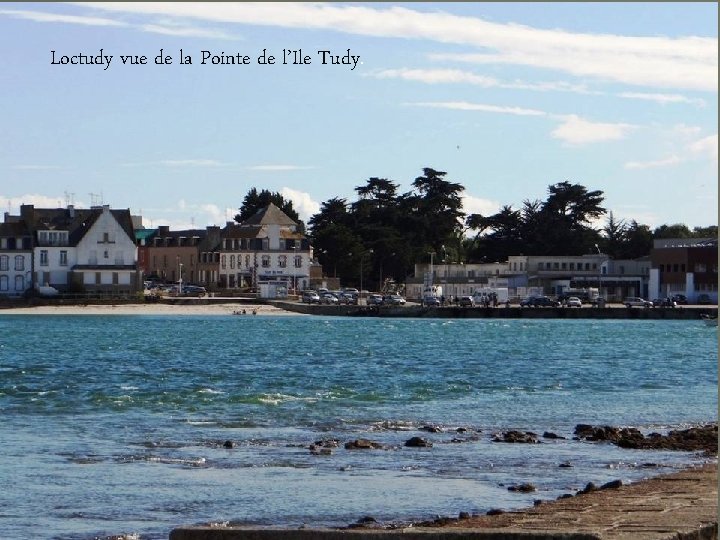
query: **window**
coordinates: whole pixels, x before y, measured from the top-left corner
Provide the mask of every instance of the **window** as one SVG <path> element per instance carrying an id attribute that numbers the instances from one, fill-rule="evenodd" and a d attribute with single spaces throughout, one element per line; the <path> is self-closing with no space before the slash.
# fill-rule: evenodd
<path id="1" fill-rule="evenodd" d="M 585 270 L 588 271 L 590 270 L 590 263 L 585 263 Z"/>
<path id="2" fill-rule="evenodd" d="M 47 266 L 48 264 L 48 251 L 46 250 L 41 250 L 40 253 L 40 265 L 43 266 Z"/>
<path id="3" fill-rule="evenodd" d="M 678 272 L 679 270 L 679 266 L 678 264 L 674 264 L 673 267 L 673 272 Z"/>
<path id="4" fill-rule="evenodd" d="M 250 268 L 250 257 L 251 256 L 247 255 L 245 257 L 245 266 L 246 268 Z"/>
<path id="5" fill-rule="evenodd" d="M 287 256 L 283 255 L 280 255 L 278 259 L 278 264 L 280 268 L 286 268 L 287 266 Z"/>
<path id="6" fill-rule="evenodd" d="M 226 257 L 227 256 L 223 255 L 221 257 L 221 268 L 224 269 L 226 268 Z"/>
<path id="7" fill-rule="evenodd" d="M 7 291 L 8 289 L 8 276 L 6 275 L 0 275 L 0 291 Z"/>
<path id="8" fill-rule="evenodd" d="M 707 268 L 706 264 L 702 263 L 695 263 L 694 270 L 694 272 L 700 273 L 703 272 L 707 272 Z"/>
<path id="9" fill-rule="evenodd" d="M 537 269 L 540 270 L 542 270 L 544 265 L 542 264 L 544 263 L 540 262 L 537 265 Z"/>
<path id="10" fill-rule="evenodd" d="M 15 290 L 18 291 L 24 291 L 25 287 L 25 285 L 24 276 L 20 275 L 15 276 Z"/>
<path id="11" fill-rule="evenodd" d="M 233 269 L 235 268 L 235 256 L 234 254 L 230 256 L 230 268 Z"/>
<path id="12" fill-rule="evenodd" d="M 109 259 L 109 252 L 110 251 L 106 250 L 104 252 L 104 257 L 105 259 Z"/>
<path id="13" fill-rule="evenodd" d="M 597 269 L 597 263 L 592 263 L 592 269 L 595 270 Z"/>
<path id="14" fill-rule="evenodd" d="M 566 262 L 562 262 L 561 264 L 561 268 L 564 270 L 568 269 L 567 268 L 567 264 Z"/>
<path id="15" fill-rule="evenodd" d="M 6 271 L 8 270 L 9 258 L 7 255 L 1 255 L 0 258 L 0 271 Z"/>
<path id="16" fill-rule="evenodd" d="M 60 266 L 67 266 L 68 262 L 68 260 L 67 256 L 68 252 L 64 250 L 61 250 L 59 256 L 60 254 L 59 262 Z"/>
<path id="17" fill-rule="evenodd" d="M 559 264 L 558 262 L 554 262 L 553 264 L 553 268 L 554 270 L 558 270 L 559 268 Z"/>
<path id="18" fill-rule="evenodd" d="M 301 268 L 302 266 L 302 256 L 300 255 L 296 255 L 294 258 L 294 264 L 295 268 Z"/>
<path id="19" fill-rule="evenodd" d="M 569 264 L 569 268 L 570 270 L 574 270 L 575 268 L 575 264 L 574 262 L 570 262 Z"/>
<path id="20" fill-rule="evenodd" d="M 270 266 L 270 256 L 268 255 L 263 255 L 262 257 L 261 264 L 263 268 L 269 268 Z"/>
<path id="21" fill-rule="evenodd" d="M 664 270 L 664 266 L 663 264 L 659 264 L 658 266 L 659 272 L 663 272 Z"/>
<path id="22" fill-rule="evenodd" d="M 15 256 L 15 270 L 18 271 L 22 271 L 25 269 L 24 266 L 24 257 L 20 255 L 16 255 L 18 256 Z"/>

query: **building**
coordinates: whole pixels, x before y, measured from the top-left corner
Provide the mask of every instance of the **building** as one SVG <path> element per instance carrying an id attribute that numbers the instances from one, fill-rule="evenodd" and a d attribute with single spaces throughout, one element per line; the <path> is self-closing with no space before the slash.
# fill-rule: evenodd
<path id="1" fill-rule="evenodd" d="M 14 266 L 26 268 L 23 287 L 52 286 L 62 292 L 120 294 L 133 294 L 140 290 L 141 281 L 137 266 L 137 257 L 132 220 L 129 210 L 111 210 L 108 205 L 93 207 L 89 209 L 77 209 L 70 205 L 66 208 L 48 209 L 36 208 L 32 205 L 22 205 L 19 217 L 6 214 L 2 235 L 9 250 L 14 235 L 16 250 L 19 238 L 23 244 L 22 254 L 26 262 L 14 257 Z M 20 274 L 14 274 L 16 288 L 21 285 Z M 28 247 L 30 251 L 29 265 L 27 259 Z"/>
<path id="2" fill-rule="evenodd" d="M 432 265 L 433 285 L 440 286 L 444 297 L 470 295 L 479 289 L 507 288 L 510 297 L 520 298 L 533 294 L 562 295 L 568 290 L 579 289 L 591 290 L 610 301 L 621 301 L 623 297 L 647 295 L 650 261 L 648 257 L 635 260 L 612 260 L 607 255 L 599 253 L 576 256 L 534 256 L 518 255 L 508 257 L 508 261 L 500 263 L 472 264 L 457 263 Z M 406 279 L 406 295 L 412 298 L 420 298 L 426 273 L 430 271 L 430 264 L 417 264 L 413 277 Z"/>
<path id="3" fill-rule="evenodd" d="M 718 245 L 717 238 L 681 238 L 679 239 L 661 239 L 655 240 L 650 256 L 651 264 L 649 294 L 650 298 L 664 298 L 679 294 L 685 295 L 690 303 L 695 303 L 700 295 L 706 295 L 710 302 L 717 304 L 718 298 Z"/>
<path id="4" fill-rule="evenodd" d="M 33 253 L 32 246 L 32 236 L 24 223 L 20 221 L 8 221 L 9 216 L 5 214 L 5 223 L 0 223 L 0 296 L 20 296 L 33 287 L 32 258 Z"/>

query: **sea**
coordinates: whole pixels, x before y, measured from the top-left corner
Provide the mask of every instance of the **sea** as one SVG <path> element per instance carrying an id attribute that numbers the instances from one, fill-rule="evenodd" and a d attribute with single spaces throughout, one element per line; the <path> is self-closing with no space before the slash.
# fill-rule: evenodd
<path id="1" fill-rule="evenodd" d="M 394 524 L 531 506 L 536 499 L 550 500 L 583 488 L 588 482 L 635 481 L 715 459 L 698 453 L 622 449 L 609 443 L 572 440 L 576 424 L 632 426 L 647 434 L 718 421 L 718 333 L 698 321 L 411 319 L 304 316 L 111 316 L 0 315 L 0 529 L 3 538 L 81 540 L 121 536 L 140 539 L 166 539 L 175 526 L 204 524 L 294 528 L 347 526 L 369 515 L 380 523 Z M 495 435 L 510 430 L 536 432 L 538 444 L 494 443 Z M 361 438 L 375 442 L 378 449 L 346 449 L 345 444 Z M 537 491 L 523 494 L 507 488 L 531 482 Z M 420 436 L 433 446 L 407 447 L 406 441 Z M 545 438 L 546 431 L 562 438 Z"/>

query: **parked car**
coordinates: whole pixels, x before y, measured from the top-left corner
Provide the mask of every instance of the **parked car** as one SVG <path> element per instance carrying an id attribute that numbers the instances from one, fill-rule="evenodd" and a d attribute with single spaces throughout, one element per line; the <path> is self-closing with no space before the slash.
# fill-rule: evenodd
<path id="1" fill-rule="evenodd" d="M 532 306 L 532 303 L 535 297 L 530 296 L 521 300 L 519 304 L 522 307 L 528 307 Z"/>
<path id="2" fill-rule="evenodd" d="M 677 304 L 678 305 L 687 305 L 688 301 L 686 296 L 682 294 L 676 294 L 671 297 L 671 300 Z"/>
<path id="3" fill-rule="evenodd" d="M 323 304 L 330 304 L 335 305 L 339 303 L 339 299 L 333 294 L 329 292 L 328 293 L 324 293 L 320 298 L 320 302 Z"/>
<path id="4" fill-rule="evenodd" d="M 678 304 L 669 297 L 665 297 L 667 298 L 659 298 L 652 300 L 653 306 L 654 307 L 674 307 Z"/>
<path id="5" fill-rule="evenodd" d="M 699 295 L 698 296 L 696 302 L 697 304 L 702 305 L 708 305 L 712 304 L 712 301 L 709 295 L 704 293 Z"/>
<path id="6" fill-rule="evenodd" d="M 565 301 L 565 306 L 568 307 L 576 307 L 581 308 L 582 306 L 582 302 L 579 297 L 570 296 L 572 297 L 568 297 Z"/>
<path id="7" fill-rule="evenodd" d="M 343 304 L 352 305 L 358 305 L 358 296 L 347 292 L 343 292 L 338 295 L 338 299 L 339 303 Z"/>
<path id="8" fill-rule="evenodd" d="M 367 305 L 382 305 L 383 303 L 383 296 L 378 294 L 370 294 L 367 298 L 366 303 L 367 301 Z"/>
<path id="9" fill-rule="evenodd" d="M 550 298 L 546 296 L 539 296 L 533 298 L 530 305 L 533 307 L 559 307 L 561 304 L 557 301 Z"/>
<path id="10" fill-rule="evenodd" d="M 316 304 L 321 304 L 321 297 L 316 291 L 312 290 L 307 290 L 302 292 L 302 302 L 311 304 L 315 303 Z"/>
<path id="11" fill-rule="evenodd" d="M 462 307 L 475 307 L 475 301 L 473 297 L 471 296 L 461 296 L 458 301 L 458 305 Z"/>
<path id="12" fill-rule="evenodd" d="M 207 291 L 205 287 L 193 285 L 187 285 L 182 287 L 182 296 L 191 296 L 202 297 L 206 295 Z"/>
<path id="13" fill-rule="evenodd" d="M 653 302 L 644 299 L 639 297 L 628 297 L 623 300 L 623 304 L 628 308 L 635 307 L 647 307 L 645 308 L 653 307 Z"/>
<path id="14" fill-rule="evenodd" d="M 393 294 L 383 297 L 383 303 L 389 305 L 403 305 L 407 302 L 403 297 L 397 294 Z"/>
<path id="15" fill-rule="evenodd" d="M 440 300 L 438 297 L 434 296 L 425 296 L 422 301 L 422 305 L 428 307 L 439 307 L 440 305 Z"/>
<path id="16" fill-rule="evenodd" d="M 356 296 L 359 295 L 359 292 L 357 288 L 353 288 L 345 287 L 347 288 L 343 288 L 342 292 L 345 293 L 351 294 Z"/>

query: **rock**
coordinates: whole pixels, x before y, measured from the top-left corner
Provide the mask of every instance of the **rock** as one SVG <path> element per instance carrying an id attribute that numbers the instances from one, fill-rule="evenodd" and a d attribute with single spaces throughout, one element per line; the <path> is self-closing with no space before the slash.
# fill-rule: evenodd
<path id="1" fill-rule="evenodd" d="M 514 430 L 513 430 L 496 434 L 493 439 L 493 442 L 516 443 L 531 443 L 529 444 L 539 443 L 536 434 L 531 432 L 522 432 Z"/>
<path id="2" fill-rule="evenodd" d="M 623 485 L 621 480 L 617 480 L 611 481 L 604 484 L 599 488 L 600 490 L 611 489 L 615 489 L 619 488 Z"/>
<path id="3" fill-rule="evenodd" d="M 345 443 L 344 448 L 347 449 L 379 449 L 383 447 L 382 444 L 372 441 L 365 439 L 356 439 L 356 440 Z"/>
<path id="4" fill-rule="evenodd" d="M 469 512 L 467 512 L 463 511 L 459 513 L 458 518 L 459 519 L 461 520 L 470 519 L 471 516 Z"/>
<path id="5" fill-rule="evenodd" d="M 571 498 L 574 496 L 571 494 L 564 494 L 557 497 L 557 500 L 561 500 Z"/>
<path id="6" fill-rule="evenodd" d="M 495 515 L 500 515 L 505 513 L 505 511 L 501 509 L 491 509 L 487 511 L 486 515 L 490 516 Z"/>
<path id="7" fill-rule="evenodd" d="M 561 468 L 571 468 L 574 466 L 568 461 L 566 461 L 559 464 L 560 469 Z"/>
<path id="8" fill-rule="evenodd" d="M 370 516 L 366 516 L 359 518 L 356 523 L 361 524 L 376 523 L 377 521 L 374 517 Z"/>
<path id="9" fill-rule="evenodd" d="M 541 505 L 545 501 L 538 499 L 537 499 L 533 501 L 533 506 L 536 507 Z"/>
<path id="10" fill-rule="evenodd" d="M 543 434 L 543 438 L 550 439 L 561 439 L 563 440 L 567 438 L 560 436 L 552 432 L 544 432 Z"/>
<path id="11" fill-rule="evenodd" d="M 598 490 L 597 486 L 592 482 L 589 482 L 584 489 L 578 492 L 579 495 L 584 494 L 590 493 Z"/>
<path id="12" fill-rule="evenodd" d="M 422 427 L 421 426 L 420 431 L 423 431 L 433 433 L 442 433 L 443 431 L 442 427 L 436 426 L 426 425 Z"/>
<path id="13" fill-rule="evenodd" d="M 235 446 L 234 442 L 230 440 L 226 440 L 223 444 L 223 447 L 226 448 L 230 449 L 234 447 Z"/>
<path id="14" fill-rule="evenodd" d="M 526 493 L 528 493 L 536 491 L 536 487 L 530 483 L 523 483 L 525 484 L 516 485 L 508 487 L 508 491 Z"/>
<path id="15" fill-rule="evenodd" d="M 421 437 L 413 437 L 405 442 L 404 446 L 409 447 L 431 447 L 433 446 L 431 442 Z"/>

